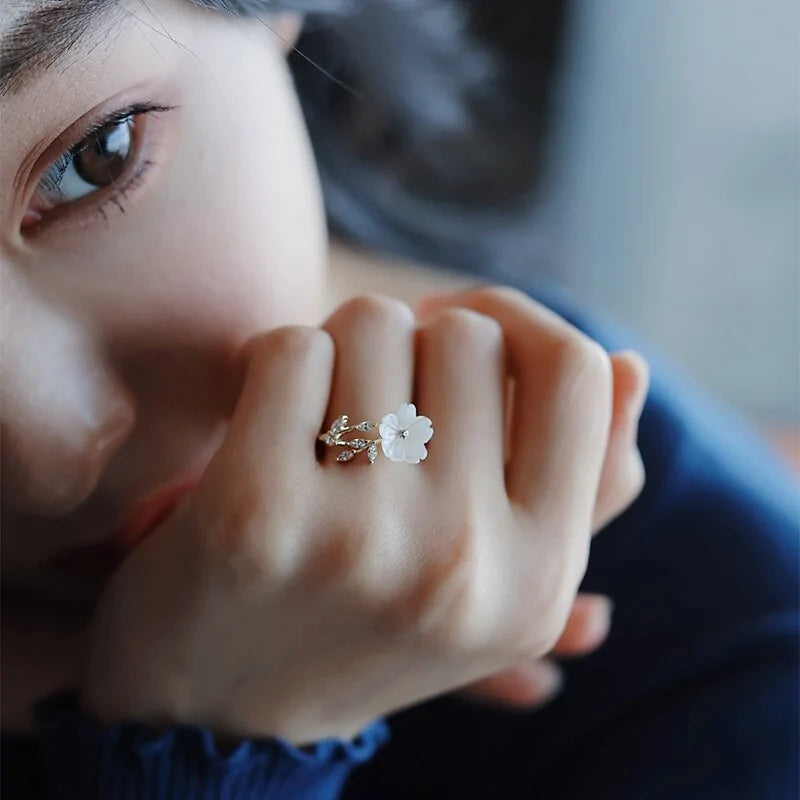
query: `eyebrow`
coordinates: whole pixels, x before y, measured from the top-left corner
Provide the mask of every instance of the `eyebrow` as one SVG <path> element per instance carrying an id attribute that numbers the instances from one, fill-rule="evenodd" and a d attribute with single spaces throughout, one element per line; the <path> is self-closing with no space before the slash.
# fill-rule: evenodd
<path id="1" fill-rule="evenodd" d="M 0 97 L 17 92 L 27 82 L 50 67 L 71 50 L 93 29 L 106 20 L 112 9 L 117 8 L 119 0 L 38 0 L 34 7 L 13 19 L 9 29 L 0 40 Z"/>

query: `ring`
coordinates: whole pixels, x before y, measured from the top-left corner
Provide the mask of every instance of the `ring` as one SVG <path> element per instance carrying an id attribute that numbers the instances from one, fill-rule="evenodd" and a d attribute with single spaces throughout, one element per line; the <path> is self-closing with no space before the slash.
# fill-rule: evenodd
<path id="1" fill-rule="evenodd" d="M 328 431 L 318 436 L 327 446 L 343 448 L 335 460 L 342 462 L 350 461 L 359 453 L 366 451 L 370 465 L 377 459 L 379 444 L 385 456 L 391 461 L 418 464 L 427 457 L 426 445 L 430 440 L 434 433 L 430 417 L 417 415 L 415 404 L 405 403 L 395 412 L 384 415 L 379 423 L 366 420 L 354 425 L 348 425 L 348 415 L 344 414 L 337 418 Z M 361 436 L 349 439 L 342 438 L 346 433 L 355 432 L 363 433 L 377 428 L 379 434 L 378 438 L 365 438 Z"/>

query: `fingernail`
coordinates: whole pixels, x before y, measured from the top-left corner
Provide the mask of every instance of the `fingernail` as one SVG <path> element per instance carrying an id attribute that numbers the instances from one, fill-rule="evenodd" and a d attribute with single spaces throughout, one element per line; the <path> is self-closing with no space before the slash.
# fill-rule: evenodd
<path id="1" fill-rule="evenodd" d="M 614 608 L 614 602 L 607 596 L 602 596 L 604 608 L 604 613 L 592 618 L 592 627 L 591 636 L 601 642 L 607 636 L 611 626 L 611 622 Z"/>
<path id="2" fill-rule="evenodd" d="M 563 687 L 564 683 L 564 675 L 560 667 L 548 660 L 530 662 L 525 671 L 537 697 L 541 698 L 542 702 L 546 702 L 558 695 Z"/>

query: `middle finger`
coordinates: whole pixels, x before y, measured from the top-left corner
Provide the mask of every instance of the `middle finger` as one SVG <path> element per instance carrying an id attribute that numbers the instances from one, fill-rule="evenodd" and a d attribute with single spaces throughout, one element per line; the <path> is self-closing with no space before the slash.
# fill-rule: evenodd
<path id="1" fill-rule="evenodd" d="M 442 465 L 447 475 L 463 485 L 465 481 L 477 479 L 485 489 L 487 475 L 495 475 L 502 486 L 506 376 L 503 331 L 495 319 L 462 307 L 441 310 L 418 331 L 416 396 L 423 413 L 431 416 L 436 433 L 436 445 L 430 450 L 429 461 L 433 464 Z"/>

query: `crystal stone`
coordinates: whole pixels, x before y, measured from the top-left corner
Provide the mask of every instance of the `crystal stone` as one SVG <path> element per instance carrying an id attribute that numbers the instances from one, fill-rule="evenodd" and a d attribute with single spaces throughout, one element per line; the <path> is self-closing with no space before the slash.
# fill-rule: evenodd
<path id="1" fill-rule="evenodd" d="M 337 456 L 337 461 L 343 462 L 351 460 L 356 453 L 352 450 L 346 450 L 342 452 Z"/>
<path id="2" fill-rule="evenodd" d="M 353 448 L 357 449 L 361 449 L 367 446 L 368 442 L 363 439 L 354 439 L 348 442 Z"/>
<path id="3" fill-rule="evenodd" d="M 355 426 L 358 430 L 366 431 L 374 427 L 374 423 L 370 421 L 364 421 Z"/>
<path id="4" fill-rule="evenodd" d="M 367 452 L 368 458 L 370 463 L 374 463 L 377 457 L 377 445 L 373 442 L 369 447 Z"/>
<path id="5" fill-rule="evenodd" d="M 348 419 L 347 415 L 341 415 L 333 424 L 331 430 L 333 433 L 337 433 L 347 426 Z"/>

